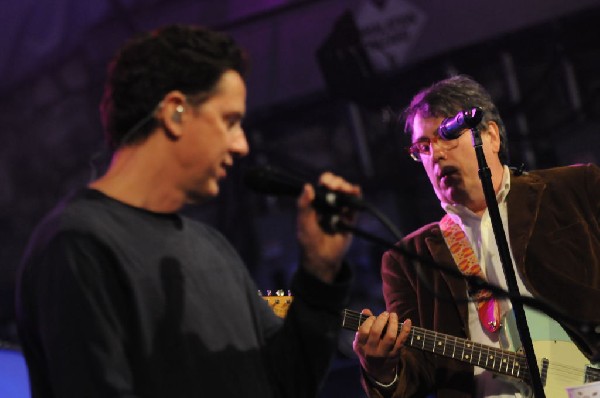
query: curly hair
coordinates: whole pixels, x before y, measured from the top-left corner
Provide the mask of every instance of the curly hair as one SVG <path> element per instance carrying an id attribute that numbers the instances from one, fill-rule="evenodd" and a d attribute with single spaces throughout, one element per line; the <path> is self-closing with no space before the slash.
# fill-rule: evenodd
<path id="1" fill-rule="evenodd" d="M 109 147 L 113 149 L 145 139 L 157 127 L 157 120 L 153 117 L 154 111 L 159 103 L 167 93 L 173 90 L 180 90 L 198 105 L 209 97 L 223 73 L 229 70 L 235 70 L 243 76 L 247 67 L 247 61 L 244 53 L 228 35 L 203 28 L 176 24 L 164 27 L 155 31 L 139 35 L 124 45 L 109 65 L 103 98 L 100 105 L 101 116 Z"/>
<path id="2" fill-rule="evenodd" d="M 493 121 L 498 125 L 500 138 L 500 146 L 499 157 L 502 164 L 506 164 L 508 160 L 508 153 L 505 127 L 498 110 L 489 93 L 483 86 L 467 75 L 457 75 L 452 77 L 439 81 L 417 93 L 412 99 L 410 105 L 402 112 L 402 117 L 405 121 L 405 132 L 412 135 L 413 123 L 416 115 L 423 117 L 452 117 L 461 111 L 475 107 L 480 107 L 483 111 L 483 119 L 477 127 L 482 131 L 486 128 L 489 121 Z"/>

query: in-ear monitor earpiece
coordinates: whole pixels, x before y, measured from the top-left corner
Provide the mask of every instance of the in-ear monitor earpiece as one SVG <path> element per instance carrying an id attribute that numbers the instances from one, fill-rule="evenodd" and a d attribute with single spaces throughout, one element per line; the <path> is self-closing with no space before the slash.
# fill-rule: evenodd
<path id="1" fill-rule="evenodd" d="M 181 121 L 181 116 L 184 111 L 184 109 L 183 105 L 177 105 L 177 106 L 175 109 L 175 113 L 173 113 L 172 118 L 173 121 L 177 123 L 180 123 Z"/>

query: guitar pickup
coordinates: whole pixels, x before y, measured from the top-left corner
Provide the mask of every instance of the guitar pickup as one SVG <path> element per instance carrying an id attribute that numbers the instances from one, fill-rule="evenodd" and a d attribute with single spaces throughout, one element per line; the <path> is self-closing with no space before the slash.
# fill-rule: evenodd
<path id="1" fill-rule="evenodd" d="M 590 364 L 585 365 L 585 370 L 584 383 L 588 383 L 600 381 L 600 367 L 596 365 Z"/>

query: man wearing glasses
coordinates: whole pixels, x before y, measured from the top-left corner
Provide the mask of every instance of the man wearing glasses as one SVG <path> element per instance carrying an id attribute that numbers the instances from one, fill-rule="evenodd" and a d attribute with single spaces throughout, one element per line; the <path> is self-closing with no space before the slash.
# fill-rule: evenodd
<path id="1" fill-rule="evenodd" d="M 422 258 L 440 264 L 453 264 L 465 274 L 463 260 L 477 267 L 479 274 L 491 283 L 507 288 L 479 174 L 479 168 L 470 132 L 466 129 L 458 138 L 444 140 L 438 135 L 442 120 L 477 106 L 483 110 L 482 120 L 477 127 L 481 134 L 483 152 L 486 158 L 516 273 L 520 293 L 543 300 L 570 318 L 597 324 L 600 319 L 600 238 L 600 168 L 591 164 L 520 173 L 508 169 L 505 126 L 488 92 L 478 83 L 466 76 L 455 76 L 436 83 L 418 93 L 404 113 L 405 129 L 412 141 L 409 151 L 413 159 L 421 163 L 446 214 L 442 220 L 422 227 L 405 238 L 401 244 Z M 520 344 L 514 326 L 511 303 L 507 300 L 486 301 L 490 306 L 470 300 L 466 282 L 409 259 L 395 251 L 387 251 L 383 257 L 381 269 L 387 310 L 376 318 L 368 309 L 362 312 L 370 316 L 359 329 L 354 342 L 354 349 L 361 361 L 364 387 L 370 397 L 409 397 L 435 394 L 438 398 L 457 397 L 513 397 L 521 392 L 516 386 L 467 361 L 415 349 L 414 341 L 408 340 L 411 325 L 480 343 L 486 346 L 512 350 Z M 563 319 L 556 323 L 545 316 L 543 332 L 570 340 L 586 358 L 597 362 L 600 358 L 600 330 L 587 333 L 580 328 L 581 324 Z"/>

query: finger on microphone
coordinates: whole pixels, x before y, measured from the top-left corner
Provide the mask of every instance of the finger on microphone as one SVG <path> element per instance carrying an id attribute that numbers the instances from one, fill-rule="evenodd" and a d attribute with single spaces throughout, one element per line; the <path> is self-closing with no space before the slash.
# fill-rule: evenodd
<path id="1" fill-rule="evenodd" d="M 326 172 L 320 175 L 319 182 L 320 184 L 327 187 L 329 189 L 335 191 L 339 191 L 355 195 L 360 196 L 361 192 L 360 187 L 356 185 L 350 183 L 341 177 L 334 174 L 330 172 Z"/>
<path id="2" fill-rule="evenodd" d="M 315 197 L 315 193 L 314 189 L 312 185 L 308 183 L 307 183 L 305 184 L 304 184 L 300 195 L 297 202 L 299 207 L 302 208 L 309 208 L 311 205 Z"/>

